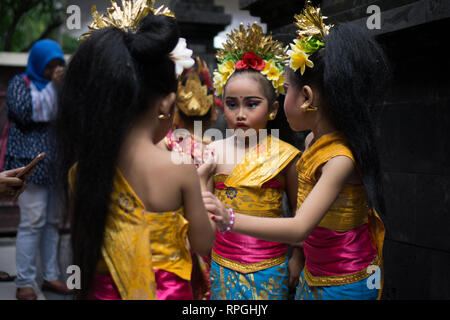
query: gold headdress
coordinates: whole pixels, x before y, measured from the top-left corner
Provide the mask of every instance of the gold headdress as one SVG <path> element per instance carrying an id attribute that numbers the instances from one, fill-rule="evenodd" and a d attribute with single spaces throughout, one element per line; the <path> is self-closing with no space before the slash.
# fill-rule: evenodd
<path id="1" fill-rule="evenodd" d="M 177 93 L 177 106 L 185 115 L 190 116 L 204 116 L 214 105 L 213 93 L 208 95 L 208 88 L 206 85 L 202 85 L 202 83 L 196 71 L 194 70 L 188 73 L 186 84 L 183 86 L 180 80 Z M 199 70 L 201 67 L 199 65 Z"/>
<path id="2" fill-rule="evenodd" d="M 309 56 L 317 51 L 324 46 L 324 39 L 329 33 L 329 31 L 334 25 L 327 25 L 322 21 L 327 18 L 322 15 L 319 7 L 316 8 L 312 6 L 309 0 L 305 2 L 305 7 L 302 13 L 294 16 L 296 21 L 295 24 L 299 29 L 297 33 L 299 37 L 290 44 L 291 49 L 286 53 L 290 56 L 289 65 L 294 71 L 300 68 L 302 75 L 305 70 L 305 65 L 311 68 L 314 66 L 313 62 L 309 60 Z"/>
<path id="3" fill-rule="evenodd" d="M 94 21 L 89 26 L 89 32 L 83 34 L 79 37 L 79 41 L 83 41 L 90 36 L 93 31 L 109 27 L 115 27 L 127 31 L 135 32 L 139 28 L 139 24 L 143 18 L 150 14 L 153 15 L 164 15 L 175 19 L 175 14 L 163 5 L 156 9 L 154 8 L 155 0 L 122 0 L 122 10 L 114 0 L 111 0 L 112 7 L 108 8 L 106 14 L 99 15 L 95 5 L 92 6 L 91 10 Z M 185 38 L 179 38 L 176 46 L 170 54 L 171 58 L 175 64 L 176 72 L 175 70 L 177 76 L 181 75 L 184 69 L 192 67 L 195 62 L 191 57 L 192 53 L 192 50 L 187 49 Z"/>
<path id="4" fill-rule="evenodd" d="M 123 10 L 119 7 L 115 1 L 111 0 L 112 7 L 107 9 L 107 13 L 100 16 L 95 5 L 92 6 L 91 11 L 94 20 L 89 27 L 90 31 L 81 35 L 79 41 L 85 40 L 95 30 L 96 30 L 112 26 L 127 31 L 135 31 L 138 27 L 140 21 L 149 14 L 158 15 L 165 15 L 171 17 L 175 17 L 174 13 L 167 8 L 162 6 L 156 9 L 154 8 L 155 0 L 122 0 L 122 6 Z"/>
<path id="5" fill-rule="evenodd" d="M 271 82 L 277 93 L 284 93 L 284 87 L 283 62 L 287 57 L 285 50 L 281 42 L 274 40 L 271 35 L 264 35 L 262 28 L 257 22 L 245 27 L 242 23 L 239 28 L 234 30 L 227 35 L 227 40 L 224 45 L 223 49 L 218 51 L 216 56 L 219 63 L 218 68 L 214 73 L 214 84 L 218 95 L 223 94 L 223 88 L 228 80 L 235 70 L 248 69 L 253 69 L 259 71 Z"/>

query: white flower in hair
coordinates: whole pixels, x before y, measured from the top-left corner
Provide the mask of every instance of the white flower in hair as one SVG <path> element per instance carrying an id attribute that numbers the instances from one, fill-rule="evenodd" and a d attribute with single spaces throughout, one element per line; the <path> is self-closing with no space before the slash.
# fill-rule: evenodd
<path id="1" fill-rule="evenodd" d="M 172 52 L 170 54 L 171 59 L 174 61 L 176 70 L 175 71 L 177 76 L 180 76 L 184 70 L 185 69 L 191 68 L 195 63 L 195 62 L 192 58 L 193 51 L 189 49 L 187 49 L 186 39 L 180 37 L 176 46 Z"/>

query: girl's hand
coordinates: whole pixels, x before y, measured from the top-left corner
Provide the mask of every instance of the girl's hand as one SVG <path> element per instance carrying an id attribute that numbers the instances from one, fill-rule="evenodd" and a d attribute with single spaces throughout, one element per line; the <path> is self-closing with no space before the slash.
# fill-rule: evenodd
<path id="1" fill-rule="evenodd" d="M 65 69 L 61 66 L 57 66 L 53 71 L 51 78 L 51 79 L 55 86 L 60 86 L 63 80 Z"/>
<path id="2" fill-rule="evenodd" d="M 20 194 L 25 188 L 25 182 L 21 179 L 15 177 L 24 167 L 20 168 L 4 171 L 0 173 L 0 200 L 5 201 L 11 201 L 19 196 Z"/>
<path id="3" fill-rule="evenodd" d="M 216 223 L 218 229 L 222 232 L 226 230 L 230 223 L 231 218 L 229 213 L 221 201 L 214 196 L 211 192 L 202 192 L 203 201 L 206 209 L 211 215 L 211 219 Z"/>
<path id="4" fill-rule="evenodd" d="M 300 274 L 304 267 L 304 258 L 303 249 L 294 247 L 292 255 L 288 262 L 289 280 L 289 287 L 291 290 L 296 288 L 297 284 L 298 286 L 299 278 Z"/>
<path id="5" fill-rule="evenodd" d="M 208 147 L 205 147 L 205 152 L 204 150 L 203 156 L 204 162 L 197 168 L 197 172 L 199 176 L 201 185 L 203 190 L 203 183 L 206 187 L 206 183 L 209 179 L 215 170 L 216 166 L 217 163 L 216 158 L 212 149 Z"/>

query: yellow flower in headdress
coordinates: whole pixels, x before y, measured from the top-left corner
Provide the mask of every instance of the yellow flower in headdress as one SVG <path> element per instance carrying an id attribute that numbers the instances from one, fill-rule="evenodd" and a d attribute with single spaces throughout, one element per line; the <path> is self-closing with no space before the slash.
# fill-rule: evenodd
<path id="1" fill-rule="evenodd" d="M 230 60 L 227 60 L 227 61 L 223 63 L 218 66 L 218 71 L 214 71 L 214 80 L 213 78 L 215 88 L 216 90 L 216 94 L 219 95 L 223 93 L 223 89 L 230 76 L 234 73 L 235 69 L 235 65 L 234 61 Z"/>
<path id="2" fill-rule="evenodd" d="M 214 70 L 213 77 L 214 75 L 213 80 L 214 86 L 217 95 L 221 95 L 223 90 L 223 85 L 224 77 L 219 72 L 215 71 Z"/>
<path id="3" fill-rule="evenodd" d="M 304 73 L 306 65 L 307 66 L 311 68 L 314 66 L 313 62 L 309 59 L 309 55 L 305 53 L 298 40 L 294 40 L 294 44 L 290 44 L 291 50 L 288 50 L 287 54 L 290 56 L 290 61 L 289 66 L 295 71 L 299 69 L 300 68 L 302 76 Z"/>
<path id="4" fill-rule="evenodd" d="M 278 80 L 280 73 L 279 69 L 276 67 L 275 62 L 274 60 L 269 60 L 265 62 L 265 66 L 263 70 L 260 72 L 265 75 L 266 75 L 267 79 L 271 81 L 276 80 Z"/>
<path id="5" fill-rule="evenodd" d="M 312 68 L 315 64 L 308 58 L 321 48 L 325 46 L 325 39 L 333 25 L 328 25 L 324 23 L 325 16 L 323 16 L 319 7 L 313 7 L 310 0 L 305 1 L 305 7 L 302 13 L 294 16 L 296 21 L 295 25 L 300 29 L 296 31 L 300 39 L 295 39 L 293 44 L 290 44 L 291 49 L 287 53 L 290 59 L 289 66 L 295 71 L 300 68 L 302 76 L 306 66 Z"/>
<path id="6" fill-rule="evenodd" d="M 235 69 L 235 63 L 231 60 L 227 60 L 226 62 L 222 63 L 219 67 L 219 71 L 224 77 L 228 79 L 229 76 L 231 76 Z"/>
<path id="7" fill-rule="evenodd" d="M 280 75 L 277 80 L 272 81 L 273 86 L 277 89 L 276 90 L 277 94 L 280 94 L 285 92 L 285 88 L 284 86 L 285 82 L 285 78 L 283 73 L 280 73 Z"/>

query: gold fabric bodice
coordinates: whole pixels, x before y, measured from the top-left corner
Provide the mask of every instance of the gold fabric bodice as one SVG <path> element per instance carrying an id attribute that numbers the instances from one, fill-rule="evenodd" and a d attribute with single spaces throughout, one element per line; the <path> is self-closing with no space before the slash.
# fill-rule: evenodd
<path id="1" fill-rule="evenodd" d="M 113 184 L 113 190 L 105 227 L 104 237 L 101 251 L 102 255 L 97 267 L 98 272 L 111 274 L 120 294 L 122 299 L 156 299 L 156 289 L 153 268 L 160 269 L 175 273 L 183 279 L 190 280 L 192 265 L 191 258 L 186 246 L 186 235 L 188 228 L 188 223 L 183 214 L 183 207 L 173 212 L 163 212 L 155 213 L 146 211 L 142 202 L 130 186 L 119 170 L 117 169 Z M 76 165 L 69 171 L 69 184 L 74 191 Z"/>
<path id="2" fill-rule="evenodd" d="M 343 188 L 334 202 L 318 225 L 320 227 L 342 233 L 359 227 L 365 224 L 368 224 L 372 239 L 377 250 L 377 256 L 372 264 L 382 268 L 382 253 L 385 231 L 384 226 L 377 212 L 368 206 L 367 196 L 364 185 L 345 184 Z M 321 136 L 308 150 L 303 153 L 296 166 L 298 173 L 299 186 L 297 204 L 298 208 L 300 207 L 317 182 L 317 170 L 328 161 L 334 157 L 339 156 L 345 156 L 349 158 L 356 164 L 354 157 L 345 138 L 337 131 Z M 308 284 L 316 286 L 339 285 L 354 282 L 368 277 L 371 274 L 365 269 L 355 274 L 351 274 L 342 276 L 326 276 L 328 277 L 313 276 L 305 266 L 304 273 Z"/>
<path id="3" fill-rule="evenodd" d="M 345 156 L 351 159 L 355 163 L 354 157 L 345 140 L 337 131 L 323 136 L 314 143 L 311 148 L 305 151 L 296 166 L 298 173 L 299 188 L 298 193 L 297 206 L 300 207 L 317 182 L 316 172 L 321 166 L 334 157 L 339 156 Z M 354 229 L 368 222 L 368 217 L 369 211 L 366 192 L 363 185 L 346 184 L 343 188 L 335 201 L 319 224 L 320 227 L 342 232 Z"/>
<path id="4" fill-rule="evenodd" d="M 188 229 L 188 221 L 185 219 L 183 207 L 175 211 L 153 213 L 146 211 L 145 218 L 150 227 L 150 239 L 152 255 L 153 268 L 165 270 L 176 274 L 183 279 L 190 281 L 192 265 L 191 256 L 188 250 L 186 241 Z"/>
<path id="5" fill-rule="evenodd" d="M 215 188 L 215 195 L 225 206 L 233 208 L 234 211 L 244 214 L 263 217 L 282 217 L 282 209 L 281 207 L 284 188 L 271 188 L 249 187 L 250 186 L 236 188 L 228 186 L 224 189 Z M 214 183 L 225 183 L 229 175 L 221 174 L 214 175 Z M 284 184 L 284 176 L 280 174 L 274 179 L 281 184 Z"/>
<path id="6" fill-rule="evenodd" d="M 269 135 L 265 140 L 249 150 L 229 175 L 223 174 L 214 175 L 215 193 L 216 197 L 227 207 L 231 207 L 236 212 L 247 215 L 265 217 L 283 217 L 282 202 L 285 180 L 284 176 L 281 172 L 299 154 L 299 150 L 289 144 Z M 230 233 L 223 235 L 217 234 L 211 259 L 220 265 L 242 273 L 250 273 L 269 268 L 284 262 L 286 258 L 286 245 L 264 241 L 246 236 Z M 273 255 L 268 254 L 263 258 L 257 258 L 258 252 L 258 247 L 264 252 L 272 249 Z M 240 258 L 232 257 L 237 252 Z"/>
<path id="7" fill-rule="evenodd" d="M 291 145 L 275 137 L 269 135 L 266 139 L 262 141 L 247 152 L 242 160 L 237 164 L 229 175 L 223 174 L 217 174 L 213 177 L 215 185 L 221 182 L 227 187 L 224 189 L 216 188 L 215 191 L 217 197 L 226 205 L 231 207 L 237 212 L 249 215 L 271 217 L 282 217 L 282 211 L 281 207 L 285 178 L 281 173 L 286 166 L 301 152 Z M 279 184 L 283 187 L 271 187 L 267 188 L 261 187 L 266 183 L 271 183 L 272 181 Z"/>

